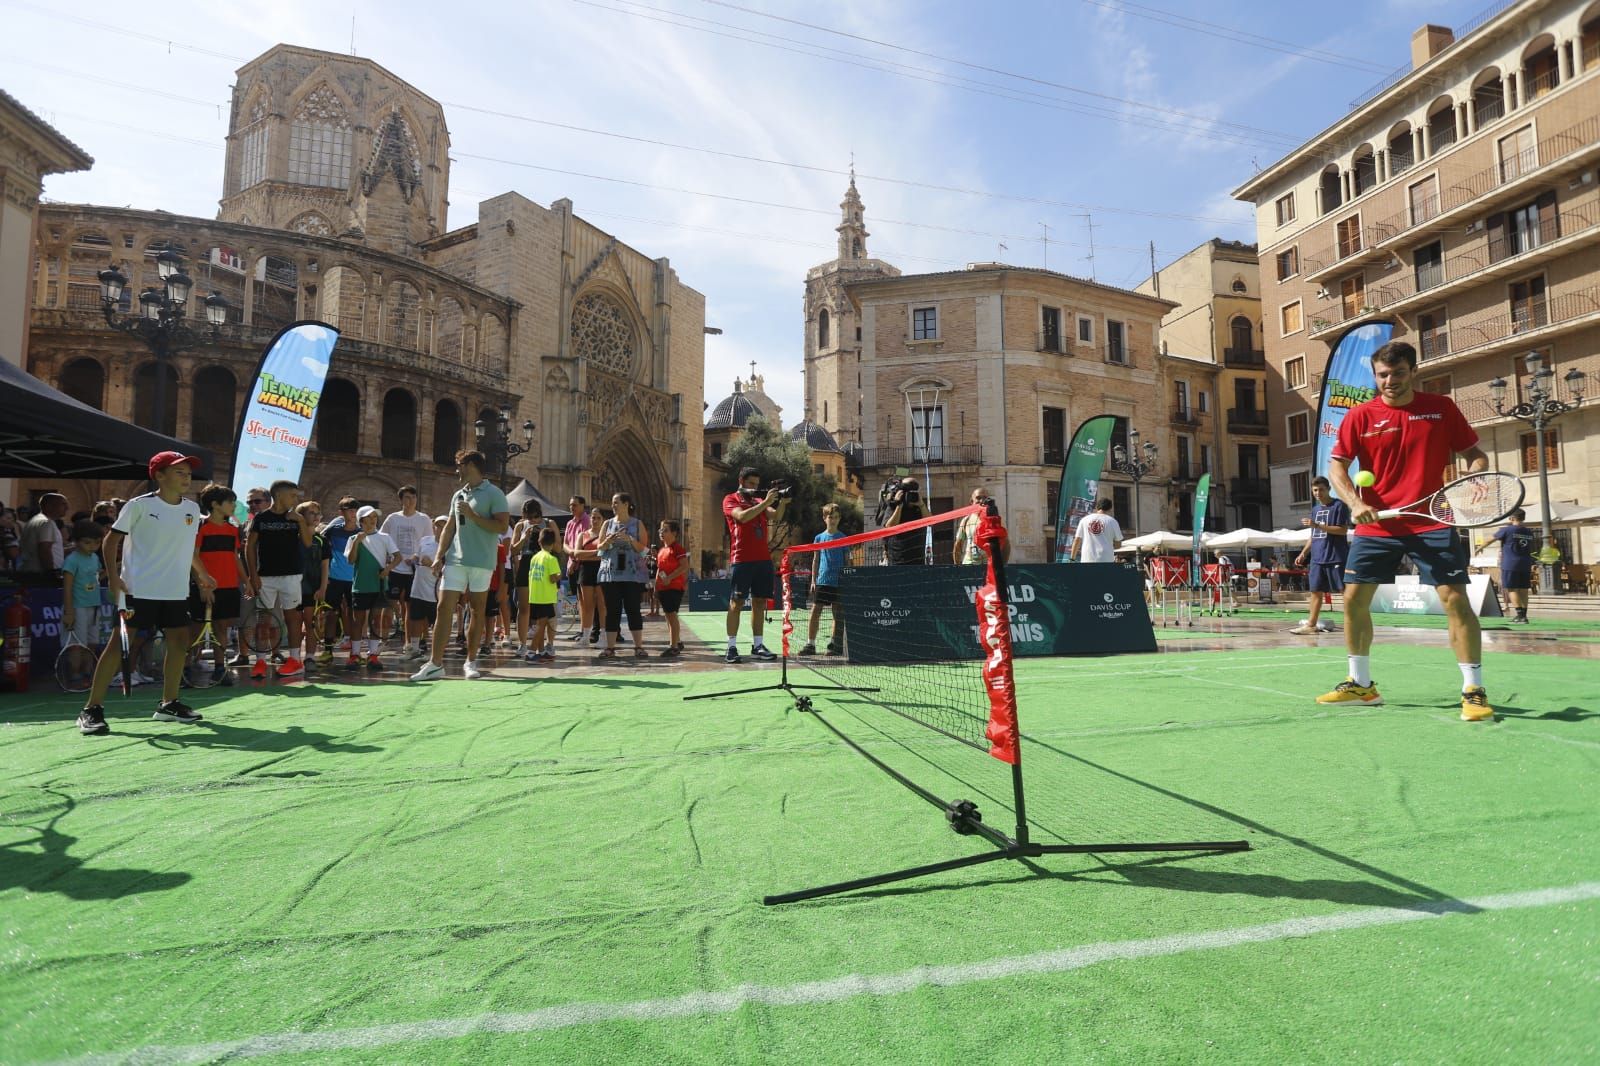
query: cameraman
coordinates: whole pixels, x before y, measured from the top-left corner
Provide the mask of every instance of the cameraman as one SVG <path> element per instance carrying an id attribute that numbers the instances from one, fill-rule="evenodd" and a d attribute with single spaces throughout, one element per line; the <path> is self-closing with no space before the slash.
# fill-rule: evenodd
<path id="1" fill-rule="evenodd" d="M 909 476 L 885 486 L 880 512 L 887 510 L 881 525 L 888 528 L 915 521 L 924 516 L 920 503 L 920 484 L 914 477 Z M 920 529 L 887 538 L 887 554 L 889 565 L 925 565 L 925 549 L 926 531 Z"/>
<path id="2" fill-rule="evenodd" d="M 775 588 L 768 533 L 769 516 L 780 521 L 788 505 L 790 493 L 777 483 L 761 494 L 759 470 L 747 467 L 740 470 L 739 488 L 724 497 L 723 512 L 730 539 L 731 592 L 726 624 L 727 644 L 726 663 L 742 662 L 737 650 L 737 636 L 743 599 L 748 593 L 752 606 L 752 657 L 768 662 L 777 658 L 763 643 L 764 618 L 767 601 L 773 596 Z"/>

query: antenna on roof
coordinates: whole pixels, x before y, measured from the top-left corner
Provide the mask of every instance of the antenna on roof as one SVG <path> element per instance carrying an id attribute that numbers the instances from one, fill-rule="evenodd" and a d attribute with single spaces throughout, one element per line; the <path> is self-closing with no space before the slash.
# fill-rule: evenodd
<path id="1" fill-rule="evenodd" d="M 352 56 L 356 55 L 356 16 L 352 13 L 351 24 L 351 29 L 350 52 Z"/>
<path id="2" fill-rule="evenodd" d="M 1039 223 L 1042 233 L 1041 239 L 1042 253 L 1042 265 L 1044 269 L 1048 269 L 1048 259 L 1049 227 L 1047 223 L 1041 220 Z"/>

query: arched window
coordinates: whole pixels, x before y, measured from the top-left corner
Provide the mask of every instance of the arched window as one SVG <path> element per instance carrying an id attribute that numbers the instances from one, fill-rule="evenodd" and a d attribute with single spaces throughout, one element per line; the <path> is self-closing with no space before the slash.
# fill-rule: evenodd
<path id="1" fill-rule="evenodd" d="M 573 354 L 603 370 L 625 377 L 630 376 L 635 362 L 635 336 L 631 321 L 626 313 L 609 299 L 597 294 L 589 294 L 578 299 L 573 306 L 570 328 Z"/>
<path id="2" fill-rule="evenodd" d="M 453 298 L 447 296 L 440 298 L 435 321 L 435 354 L 440 358 L 458 362 L 462 360 L 463 324 L 463 311 L 461 305 Z"/>
<path id="3" fill-rule="evenodd" d="M 330 377 L 325 382 L 317 414 L 315 446 L 318 450 L 333 453 L 354 454 L 358 451 L 361 414 L 361 393 L 355 384 L 345 379 Z"/>
<path id="4" fill-rule="evenodd" d="M 1388 168 L 1391 176 L 1396 176 L 1410 169 L 1415 164 L 1415 157 L 1413 132 L 1409 122 L 1403 121 L 1391 128 L 1388 135 Z"/>
<path id="5" fill-rule="evenodd" d="M 1239 352 L 1249 352 L 1253 350 L 1253 326 L 1245 316 L 1236 316 L 1230 321 L 1231 341 L 1231 347 Z"/>
<path id="6" fill-rule="evenodd" d="M 1326 213 L 1340 206 L 1342 202 L 1342 189 L 1341 176 L 1337 165 L 1329 164 L 1322 173 L 1319 186 L 1320 192 L 1320 213 Z"/>
<path id="7" fill-rule="evenodd" d="M 134 419 L 136 424 L 175 437 L 177 433 L 177 420 L 176 415 L 178 388 L 178 375 L 170 363 L 162 365 L 165 384 L 161 397 L 162 405 L 162 417 L 158 426 L 155 413 L 157 380 L 156 363 L 148 362 L 137 368 L 134 377 Z"/>
<path id="8" fill-rule="evenodd" d="M 1531 42 L 1524 51 L 1521 94 L 1525 102 L 1537 100 L 1558 86 L 1560 79 L 1558 58 L 1553 36 L 1546 34 Z"/>
<path id="9" fill-rule="evenodd" d="M 434 464 L 446 468 L 453 466 L 455 454 L 461 447 L 462 433 L 462 420 L 460 410 L 451 400 L 441 400 L 436 404 L 434 424 L 433 459 Z"/>
<path id="10" fill-rule="evenodd" d="M 381 452 L 385 459 L 414 460 L 416 448 L 416 402 L 412 394 L 404 388 L 392 388 L 386 394 L 383 402 Z"/>
<path id="11" fill-rule="evenodd" d="M 397 280 L 389 286 L 387 303 L 384 312 L 386 317 L 385 342 L 398 347 L 413 350 L 418 350 L 421 315 L 421 297 L 417 289 L 405 280 Z"/>
<path id="12" fill-rule="evenodd" d="M 829 344 L 830 328 L 830 317 L 828 309 L 824 308 L 819 311 L 818 320 L 818 333 L 817 346 L 819 350 L 827 348 Z"/>
<path id="13" fill-rule="evenodd" d="M 340 98 L 324 83 L 307 95 L 297 107 L 291 122 L 289 154 L 289 181 L 300 184 L 340 189 L 349 187 L 354 135 Z"/>
<path id="14" fill-rule="evenodd" d="M 1352 160 L 1351 187 L 1352 196 L 1358 196 L 1372 188 L 1376 183 L 1376 167 L 1374 150 L 1370 144 L 1363 144 L 1353 153 Z"/>
<path id="15" fill-rule="evenodd" d="M 490 314 L 482 318 L 478 347 L 479 362 L 495 370 L 506 366 L 506 334 L 503 324 L 497 316 Z"/>
<path id="16" fill-rule="evenodd" d="M 77 358 L 66 364 L 60 375 L 58 386 L 63 393 L 89 406 L 104 410 L 104 388 L 105 376 L 104 369 L 98 361 L 90 358 Z"/>
<path id="17" fill-rule="evenodd" d="M 261 96 L 257 96 L 248 113 L 248 122 L 237 134 L 239 149 L 238 177 L 236 191 L 247 189 L 266 179 L 269 131 L 266 106 Z"/>
<path id="18" fill-rule="evenodd" d="M 1430 106 L 1427 115 L 1427 133 L 1431 156 L 1456 142 L 1457 134 L 1454 101 L 1449 95 L 1437 98 Z"/>
<path id="19" fill-rule="evenodd" d="M 1474 124 L 1480 128 L 1500 119 L 1505 112 L 1504 84 L 1499 69 L 1495 67 L 1490 67 L 1479 74 L 1474 80 L 1472 92 L 1472 101 Z"/>
<path id="20" fill-rule="evenodd" d="M 200 370 L 193 380 L 192 437 L 197 442 L 207 444 L 229 444 L 236 427 L 235 407 L 237 394 L 237 381 L 232 372 L 221 366 L 211 366 Z"/>

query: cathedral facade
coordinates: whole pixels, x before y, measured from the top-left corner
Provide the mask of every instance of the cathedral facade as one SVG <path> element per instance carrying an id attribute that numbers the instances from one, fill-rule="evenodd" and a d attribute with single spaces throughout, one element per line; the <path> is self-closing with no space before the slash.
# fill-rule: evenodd
<path id="1" fill-rule="evenodd" d="M 29 371 L 86 403 L 213 449 L 220 479 L 228 478 L 234 434 L 262 348 L 283 325 L 302 319 L 326 320 L 341 330 L 301 482 L 323 501 L 348 493 L 386 506 L 402 483 L 422 486 L 425 508 L 441 509 L 453 484 L 453 454 L 476 443 L 475 423 L 484 422 L 492 439 L 504 410 L 519 444 L 524 421 L 535 423 L 530 451 L 509 460 L 506 481 L 525 477 L 558 503 L 575 493 L 607 502 L 613 491 L 628 491 L 644 519 L 696 517 L 701 485 L 704 296 L 681 282 L 668 259 L 645 255 L 580 218 L 565 198 L 544 207 L 512 191 L 480 203 L 476 223 L 449 228 L 449 133 L 441 105 L 370 60 L 281 44 L 240 68 L 234 90 L 218 218 L 83 205 L 48 205 L 40 210 L 29 354 Z M 101 315 L 97 271 L 116 264 L 130 278 L 130 293 L 156 283 L 155 256 L 170 247 L 184 256 L 195 282 L 190 317 L 211 291 L 229 300 L 228 321 L 215 341 L 158 362 L 141 343 L 108 328 Z M 66 491 L 76 506 L 137 485 L 22 485 Z"/>

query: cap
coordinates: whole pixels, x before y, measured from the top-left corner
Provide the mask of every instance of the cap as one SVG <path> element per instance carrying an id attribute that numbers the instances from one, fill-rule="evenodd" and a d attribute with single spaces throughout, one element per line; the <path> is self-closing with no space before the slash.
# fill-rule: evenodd
<path id="1" fill-rule="evenodd" d="M 377 515 L 379 512 L 375 506 L 365 505 L 358 509 L 357 514 L 358 520 L 363 520 L 370 515 Z"/>
<path id="2" fill-rule="evenodd" d="M 202 461 L 196 456 L 187 456 L 175 451 L 164 451 L 151 457 L 148 464 L 148 475 L 153 479 L 159 472 L 179 463 L 187 463 L 193 470 L 198 470 Z"/>
<path id="3" fill-rule="evenodd" d="M 446 514 L 442 514 L 435 517 L 433 520 L 435 524 L 440 523 L 448 523 L 450 516 Z"/>

